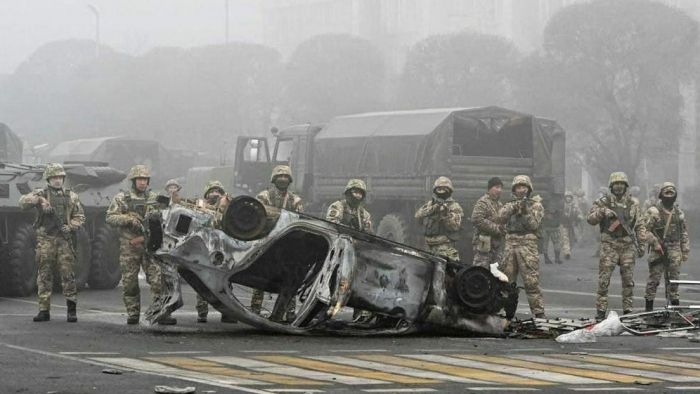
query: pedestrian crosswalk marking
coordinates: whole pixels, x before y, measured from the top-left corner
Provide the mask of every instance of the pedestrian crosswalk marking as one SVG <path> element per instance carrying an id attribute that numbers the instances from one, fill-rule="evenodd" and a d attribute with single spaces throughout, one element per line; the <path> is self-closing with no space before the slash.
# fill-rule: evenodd
<path id="1" fill-rule="evenodd" d="M 653 356 L 645 356 L 626 354 L 605 354 L 604 357 L 630 361 L 634 361 L 662 365 L 666 366 L 686 368 L 700 370 L 700 365 L 696 364 L 690 364 L 686 362 L 682 362 L 664 359 L 662 358 L 657 358 Z"/>
<path id="2" fill-rule="evenodd" d="M 591 384 L 608 383 L 605 381 L 575 376 L 533 369 L 523 368 L 484 362 L 473 359 L 468 360 L 451 357 L 435 355 L 408 355 L 407 357 L 422 360 L 475 368 L 521 376 L 525 378 L 529 378 L 557 383 L 570 384 Z"/>
<path id="3" fill-rule="evenodd" d="M 472 379 L 463 378 L 461 377 L 418 369 L 386 364 L 370 361 L 338 356 L 315 356 L 310 358 L 322 361 L 332 362 L 338 364 L 367 368 L 386 372 L 415 377 L 460 383 L 476 384 L 491 384 L 488 382 L 484 382 Z"/>
<path id="4" fill-rule="evenodd" d="M 655 383 L 659 381 L 650 379 L 643 379 L 633 376 L 622 375 L 615 373 L 574 368 L 572 367 L 560 366 L 537 363 L 530 361 L 517 360 L 503 357 L 470 355 L 458 355 L 457 357 L 482 361 L 517 367 L 527 368 L 553 372 L 577 376 L 589 378 L 607 382 L 632 383 L 643 381 L 643 383 Z"/>
<path id="5" fill-rule="evenodd" d="M 585 369 L 610 372 L 623 375 L 629 375 L 641 377 L 640 382 L 653 379 L 664 381 L 681 382 L 699 382 L 700 378 L 695 377 L 678 375 L 644 370 L 589 363 L 572 360 L 557 359 L 552 357 L 524 355 L 509 355 L 509 358 L 512 358 L 525 361 L 556 365 L 581 369 Z"/>
<path id="6" fill-rule="evenodd" d="M 234 385 L 266 385 L 269 384 L 258 380 L 254 380 L 242 378 L 233 378 L 220 375 L 214 375 L 206 373 L 184 370 L 185 369 L 171 367 L 152 362 L 145 361 L 131 358 L 90 358 L 88 359 L 120 367 L 136 370 L 159 373 L 184 378 L 189 378 L 196 379 L 200 381 L 210 381 L 221 384 Z"/>
<path id="7" fill-rule="evenodd" d="M 471 379 L 504 384 L 523 385 L 551 385 L 554 383 L 515 376 L 484 370 L 466 367 L 450 365 L 443 363 L 420 360 L 415 360 L 407 358 L 387 355 L 361 355 L 356 358 L 389 364 L 439 372 Z"/>
<path id="8" fill-rule="evenodd" d="M 653 357 L 660 358 L 668 360 L 676 361 L 680 361 L 685 363 L 696 364 L 699 360 L 695 358 L 686 356 L 686 355 L 682 353 L 680 354 L 644 354 L 641 356 L 649 357 Z"/>
<path id="9" fill-rule="evenodd" d="M 299 379 L 282 375 L 252 372 L 247 370 L 236 369 L 220 364 L 214 362 L 181 357 L 150 357 L 144 359 L 146 360 L 177 367 L 188 370 L 205 373 L 213 375 L 219 375 L 250 379 L 271 383 L 290 385 L 325 385 L 326 383 L 308 379 Z"/>
<path id="10" fill-rule="evenodd" d="M 330 373 L 284 365 L 276 364 L 258 360 L 236 357 L 219 356 L 221 357 L 201 357 L 200 359 L 249 369 L 263 373 L 277 374 L 293 376 L 300 378 L 312 379 L 350 385 L 365 385 L 388 384 L 389 382 L 374 379 Z"/>
<path id="11" fill-rule="evenodd" d="M 628 367 L 638 369 L 662 372 L 674 374 L 685 375 L 700 377 L 700 371 L 686 368 L 680 368 L 651 364 L 646 362 L 628 361 L 588 355 L 585 356 L 581 355 L 554 354 L 551 356 L 572 360 L 578 360 L 586 362 L 593 362 L 600 364 L 615 366 Z"/>
<path id="12" fill-rule="evenodd" d="M 406 377 L 367 369 L 329 363 L 316 360 L 285 356 L 256 356 L 255 358 L 261 360 L 276 363 L 289 365 L 319 371 L 364 378 L 381 380 L 389 382 L 408 384 L 421 384 L 440 383 L 440 381 L 420 378 Z"/>

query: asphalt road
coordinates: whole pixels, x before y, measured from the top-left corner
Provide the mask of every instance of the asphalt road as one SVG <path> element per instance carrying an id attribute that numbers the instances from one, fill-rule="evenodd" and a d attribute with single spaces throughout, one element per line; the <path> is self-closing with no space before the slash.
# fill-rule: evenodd
<path id="1" fill-rule="evenodd" d="M 85 291 L 79 294 L 79 323 L 66 324 L 64 299 L 54 294 L 51 323 L 34 323 L 30 320 L 36 313 L 36 298 L 0 298 L 0 393 L 153 393 L 156 385 L 196 387 L 198 393 L 289 393 L 386 393 L 409 392 L 461 393 L 534 391 L 552 393 L 583 391 L 604 392 L 700 392 L 700 345 L 683 338 L 618 336 L 587 344 L 560 344 L 548 339 L 519 340 L 432 336 L 357 338 L 281 336 L 257 331 L 242 324 L 221 324 L 218 312 L 211 312 L 208 324 L 196 324 L 194 292 L 185 287 L 185 306 L 174 314 L 179 325 L 166 327 L 127 326 L 120 288 L 108 291 Z M 541 265 L 542 283 L 548 316 L 570 318 L 593 316 L 597 278 L 597 260 L 589 257 L 593 250 L 575 249 L 573 258 L 562 265 Z M 647 270 L 645 262 L 639 262 L 636 271 L 635 305 L 640 309 Z M 611 309 L 621 309 L 619 275 L 616 271 L 611 287 Z M 681 293 L 683 303 L 700 304 L 699 289 L 684 288 Z M 682 269 L 686 279 L 700 278 L 700 267 L 689 263 Z M 519 309 L 519 317 L 530 317 L 524 294 Z M 149 300 L 147 286 L 142 283 L 142 297 L 145 305 Z M 103 373 L 104 369 L 118 369 L 121 375 Z"/>

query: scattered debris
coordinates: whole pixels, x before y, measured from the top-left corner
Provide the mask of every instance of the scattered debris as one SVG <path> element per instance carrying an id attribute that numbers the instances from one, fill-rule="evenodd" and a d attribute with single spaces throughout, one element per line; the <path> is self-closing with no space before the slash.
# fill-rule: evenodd
<path id="1" fill-rule="evenodd" d="M 161 394 L 191 394 L 196 392 L 195 387 L 188 387 L 182 388 L 171 386 L 155 386 L 155 392 Z"/>
<path id="2" fill-rule="evenodd" d="M 103 373 L 107 374 L 120 375 L 123 373 L 121 370 L 115 369 L 103 369 L 102 372 Z"/>

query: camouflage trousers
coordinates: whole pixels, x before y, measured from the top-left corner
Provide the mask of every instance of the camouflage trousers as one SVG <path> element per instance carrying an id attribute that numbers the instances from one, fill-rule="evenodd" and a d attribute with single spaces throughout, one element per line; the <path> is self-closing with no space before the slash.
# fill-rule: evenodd
<path id="1" fill-rule="evenodd" d="M 620 266 L 620 271 L 622 286 L 622 301 L 623 311 L 629 311 L 633 309 L 633 292 L 634 284 L 633 275 L 635 263 L 634 259 L 635 249 L 633 244 L 628 237 L 616 238 L 612 238 L 608 236 L 603 239 L 601 243 L 601 251 L 599 265 L 599 276 L 596 306 L 597 310 L 602 311 L 607 311 L 608 305 L 608 290 L 612 274 L 616 266 Z"/>
<path id="2" fill-rule="evenodd" d="M 668 245 L 668 259 L 656 259 L 649 262 L 649 275 L 647 280 L 646 289 L 644 297 L 647 300 L 654 300 L 662 275 L 665 279 L 664 282 L 667 300 L 679 300 L 678 284 L 669 284 L 669 280 L 679 280 L 680 270 L 682 259 L 682 254 L 679 243 Z"/>
<path id="3" fill-rule="evenodd" d="M 208 314 L 208 304 L 201 295 L 197 294 L 196 297 L 197 302 L 196 303 L 196 307 L 197 313 L 199 317 L 206 317 Z"/>
<path id="4" fill-rule="evenodd" d="M 161 272 L 159 266 L 153 262 L 152 258 L 144 253 L 143 246 L 134 246 L 130 245 L 129 241 L 122 238 L 120 252 L 120 265 L 122 273 L 123 297 L 128 316 L 140 316 L 140 289 L 138 279 L 138 274 L 142 268 L 145 273 L 150 289 L 152 300 L 157 299 L 160 295 L 162 290 L 161 277 Z"/>
<path id="5" fill-rule="evenodd" d="M 562 250 L 562 240 L 561 227 L 549 228 L 551 227 L 544 227 L 542 245 L 543 245 L 541 253 L 548 253 L 549 245 L 550 241 L 553 245 L 554 253 L 560 253 Z"/>
<path id="6" fill-rule="evenodd" d="M 571 252 L 570 229 L 565 226 L 561 225 L 560 228 L 560 241 L 561 251 L 565 256 L 567 255 L 571 256 Z"/>
<path id="7" fill-rule="evenodd" d="M 253 313 L 260 314 L 261 312 L 264 299 L 265 291 L 258 289 L 253 289 L 253 292 L 251 300 L 251 310 Z M 289 319 L 296 315 L 296 297 L 293 297 L 290 302 L 287 308 L 286 314 L 286 318 Z"/>
<path id="8" fill-rule="evenodd" d="M 504 246 L 502 242 L 495 242 L 491 241 L 491 250 L 488 252 L 482 252 L 477 250 L 476 245 L 473 246 L 473 251 L 474 255 L 472 263 L 473 266 L 480 266 L 486 268 L 490 268 L 490 265 L 497 262 L 499 263 L 503 261 Z"/>
<path id="9" fill-rule="evenodd" d="M 460 260 L 459 254 L 455 247 L 453 242 L 449 242 L 450 243 L 428 244 L 430 253 L 444 257 L 456 262 L 459 262 Z"/>
<path id="10" fill-rule="evenodd" d="M 508 277 L 510 283 L 515 283 L 518 278 L 518 274 L 520 274 L 528 301 L 530 309 L 532 314 L 545 313 L 544 302 L 541 290 L 539 276 L 539 257 L 537 241 L 530 239 L 510 239 L 506 241 L 503 262 L 499 265 L 499 269 Z"/>
<path id="11" fill-rule="evenodd" d="M 62 236 L 37 236 L 36 256 L 38 268 L 37 284 L 38 286 L 38 297 L 39 309 L 42 311 L 49 311 L 51 303 L 51 296 L 53 289 L 53 271 L 56 265 L 61 276 L 62 292 L 66 300 L 77 302 L 77 291 L 75 282 L 74 265 L 74 257 L 69 241 L 65 240 Z"/>

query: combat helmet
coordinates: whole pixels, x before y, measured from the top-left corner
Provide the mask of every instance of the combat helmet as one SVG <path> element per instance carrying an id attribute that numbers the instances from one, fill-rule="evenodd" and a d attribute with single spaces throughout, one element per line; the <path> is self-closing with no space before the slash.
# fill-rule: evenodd
<path id="1" fill-rule="evenodd" d="M 48 164 L 44 172 L 43 177 L 46 181 L 47 180 L 52 177 L 56 177 L 60 176 L 65 177 L 66 175 L 64 168 L 61 164 L 57 163 L 52 163 Z"/>
<path id="2" fill-rule="evenodd" d="M 585 192 L 582 188 L 577 188 L 575 192 L 575 195 L 580 198 L 581 198 L 585 197 L 586 193 Z"/>
<path id="3" fill-rule="evenodd" d="M 518 175 L 514 177 L 512 184 L 511 190 L 512 192 L 514 191 L 516 186 L 519 185 L 523 185 L 527 187 L 528 187 L 529 191 L 528 192 L 528 196 L 533 190 L 533 186 L 530 177 L 526 175 Z"/>
<path id="4" fill-rule="evenodd" d="M 343 194 L 345 194 L 349 193 L 352 189 L 360 189 L 365 197 L 366 195 L 367 190 L 365 182 L 359 179 L 351 179 L 347 184 Z"/>
<path id="5" fill-rule="evenodd" d="M 567 197 L 572 197 L 573 200 L 574 196 L 574 193 L 570 191 L 565 191 L 564 195 L 565 199 Z"/>
<path id="6" fill-rule="evenodd" d="M 629 182 L 627 176 L 624 172 L 615 172 L 610 175 L 609 179 L 609 183 L 608 187 L 611 188 L 613 184 L 617 182 L 621 182 L 625 184 L 628 188 L 629 186 Z"/>
<path id="7" fill-rule="evenodd" d="M 145 165 L 137 165 L 133 167 L 132 167 L 130 171 L 128 176 L 128 180 L 132 181 L 137 178 L 145 178 L 150 179 L 151 175 L 148 169 Z"/>
<path id="8" fill-rule="evenodd" d="M 454 190 L 452 182 L 449 178 L 444 176 L 440 176 L 435 182 L 432 191 L 433 189 L 433 193 L 437 188 L 442 187 L 449 189 L 450 193 L 454 193 Z"/>
<path id="9" fill-rule="evenodd" d="M 205 188 L 204 197 L 206 199 L 208 194 L 211 190 L 216 188 L 220 189 L 221 193 L 224 194 L 225 190 L 223 185 L 220 181 L 216 180 L 211 180 L 206 184 Z"/>
<path id="10" fill-rule="evenodd" d="M 292 172 L 290 167 L 286 165 L 278 165 L 273 169 L 271 177 L 271 183 L 274 183 L 276 177 L 283 175 L 289 176 L 290 182 L 293 182 Z"/>
<path id="11" fill-rule="evenodd" d="M 182 187 L 176 179 L 172 179 L 166 182 L 165 189 L 169 189 L 167 188 L 171 186 L 176 186 L 178 191 L 182 188 Z"/>
<path id="12" fill-rule="evenodd" d="M 658 198 L 661 199 L 662 197 L 663 192 L 667 189 L 673 189 L 673 190 L 677 195 L 677 189 L 674 183 L 670 182 L 665 182 L 661 184 L 659 189 Z"/>

